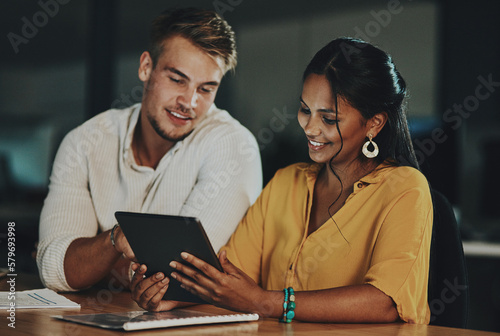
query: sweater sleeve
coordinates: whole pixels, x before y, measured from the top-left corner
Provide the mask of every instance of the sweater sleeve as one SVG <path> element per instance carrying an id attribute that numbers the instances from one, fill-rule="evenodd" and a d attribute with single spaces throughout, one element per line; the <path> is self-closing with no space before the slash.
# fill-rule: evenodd
<path id="1" fill-rule="evenodd" d="M 206 140 L 200 150 L 205 158 L 203 163 L 199 170 L 196 182 L 180 212 L 180 215 L 199 217 L 216 252 L 226 243 L 249 208 L 255 201 L 262 189 L 262 173 L 260 156 L 256 140 L 250 132 L 240 127 L 233 131 L 225 133 L 221 136 L 217 135 L 205 136 Z M 219 130 L 215 128 L 214 133 Z"/>
<path id="2" fill-rule="evenodd" d="M 40 277 L 46 287 L 59 291 L 75 291 L 67 283 L 64 270 L 64 259 L 67 250 L 72 241 L 80 237 L 90 237 L 96 235 L 98 228 L 97 220 L 88 186 L 88 178 L 85 152 L 89 148 L 82 145 L 85 141 L 77 129 L 68 134 L 61 144 L 55 159 L 50 180 L 49 192 L 45 201 L 40 217 L 39 240 L 37 255 L 37 261 Z"/>

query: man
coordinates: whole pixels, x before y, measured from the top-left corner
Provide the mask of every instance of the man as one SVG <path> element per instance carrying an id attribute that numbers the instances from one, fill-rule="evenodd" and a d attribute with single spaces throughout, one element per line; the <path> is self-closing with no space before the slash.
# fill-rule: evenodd
<path id="1" fill-rule="evenodd" d="M 144 86 L 142 102 L 124 110 L 109 110 L 91 119 L 68 134 L 62 142 L 54 163 L 48 194 L 41 214 L 40 233 L 37 261 L 41 278 L 47 287 L 61 291 L 79 290 L 93 285 L 104 279 L 128 278 L 128 271 L 133 253 L 114 217 L 114 212 L 119 210 L 199 217 L 216 251 L 228 240 L 249 206 L 255 201 L 262 187 L 260 159 L 257 143 L 251 133 L 224 111 L 215 108 L 214 101 L 222 76 L 236 65 L 234 33 L 226 22 L 213 12 L 190 9 L 178 9 L 165 12 L 153 21 L 150 38 L 150 48 L 141 55 L 138 75 Z"/>

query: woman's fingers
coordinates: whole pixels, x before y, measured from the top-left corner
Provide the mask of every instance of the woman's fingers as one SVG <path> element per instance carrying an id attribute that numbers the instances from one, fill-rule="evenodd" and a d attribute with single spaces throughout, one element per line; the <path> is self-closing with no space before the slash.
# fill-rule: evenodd
<path id="1" fill-rule="evenodd" d="M 175 271 L 170 275 L 175 279 L 181 283 L 183 288 L 210 303 L 227 308 L 242 311 L 255 311 L 255 304 L 261 296 L 262 289 L 249 277 L 242 271 L 231 263 L 227 258 L 225 252 L 222 252 L 219 259 L 224 272 L 220 271 L 214 267 L 188 253 L 183 252 L 181 256 L 189 265 L 179 262 L 173 261 L 169 264 Z"/>
<path id="2" fill-rule="evenodd" d="M 191 264 L 198 270 L 209 278 L 215 278 L 221 274 L 221 272 L 217 269 L 211 265 L 204 261 L 186 252 L 182 252 L 181 255 L 183 259 Z M 182 267 L 183 265 L 179 263 L 176 263 Z M 191 268 L 192 271 L 197 272 L 196 270 L 192 269 Z M 190 274 L 185 273 L 189 276 Z M 181 270 L 180 267 L 179 270 Z"/>
<path id="3" fill-rule="evenodd" d="M 220 271 L 214 267 L 200 259 L 188 253 L 184 252 L 180 254 L 184 260 L 192 265 L 192 267 L 183 264 L 183 263 L 172 261 L 169 265 L 176 270 L 176 271 L 171 274 L 172 277 L 181 283 L 183 288 L 209 302 L 217 302 L 224 289 L 227 285 L 228 275 Z M 226 258 L 226 262 L 228 269 L 237 270 Z"/>
<path id="4" fill-rule="evenodd" d="M 180 255 L 184 260 L 190 263 L 193 267 L 188 266 L 176 261 L 173 261 L 168 265 L 177 271 L 172 272 L 171 276 L 175 279 L 180 282 L 182 287 L 188 291 L 208 301 L 210 294 L 216 286 L 215 285 L 217 277 L 224 274 L 220 272 L 215 268 L 200 259 L 188 253 L 184 252 Z"/>
<path id="5" fill-rule="evenodd" d="M 195 269 L 182 264 L 178 262 L 172 261 L 169 265 L 178 272 L 172 272 L 171 275 L 173 278 L 180 282 L 182 287 L 194 294 L 201 295 L 205 292 L 203 289 L 204 286 L 208 286 L 212 283 L 208 278 L 201 274 Z"/>
<path id="6" fill-rule="evenodd" d="M 226 251 L 224 250 L 220 253 L 219 257 L 219 261 L 225 273 L 230 274 L 239 274 L 241 271 L 235 266 L 231 263 L 227 257 Z"/>

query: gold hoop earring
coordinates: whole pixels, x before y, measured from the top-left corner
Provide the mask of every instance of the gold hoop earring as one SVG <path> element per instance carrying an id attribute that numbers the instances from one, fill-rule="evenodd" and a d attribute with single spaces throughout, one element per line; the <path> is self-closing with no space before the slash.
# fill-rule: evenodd
<path id="1" fill-rule="evenodd" d="M 368 158 L 375 158 L 379 153 L 379 149 L 377 145 L 372 139 L 373 138 L 372 134 L 368 134 L 369 141 L 368 139 L 367 143 L 366 141 L 362 148 L 362 153 Z M 373 151 L 369 151 L 368 148 L 368 147 L 370 144 L 374 147 Z"/>

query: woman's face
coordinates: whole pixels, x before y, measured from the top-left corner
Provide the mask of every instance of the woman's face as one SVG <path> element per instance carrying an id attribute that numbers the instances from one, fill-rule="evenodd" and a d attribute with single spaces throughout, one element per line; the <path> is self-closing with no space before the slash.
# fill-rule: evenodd
<path id="1" fill-rule="evenodd" d="M 369 132 L 369 127 L 359 111 L 351 106 L 343 99 L 339 96 L 337 104 L 338 112 L 335 111 L 335 101 L 328 79 L 323 75 L 310 74 L 306 79 L 303 85 L 301 100 L 301 106 L 298 113 L 298 120 L 300 125 L 304 131 L 308 140 L 309 154 L 312 160 L 319 163 L 325 163 L 335 156 L 341 147 L 341 138 L 338 131 L 339 128 L 342 137 L 343 145 L 340 152 L 332 162 L 334 164 L 341 164 L 354 162 L 359 156 L 363 145 Z"/>

